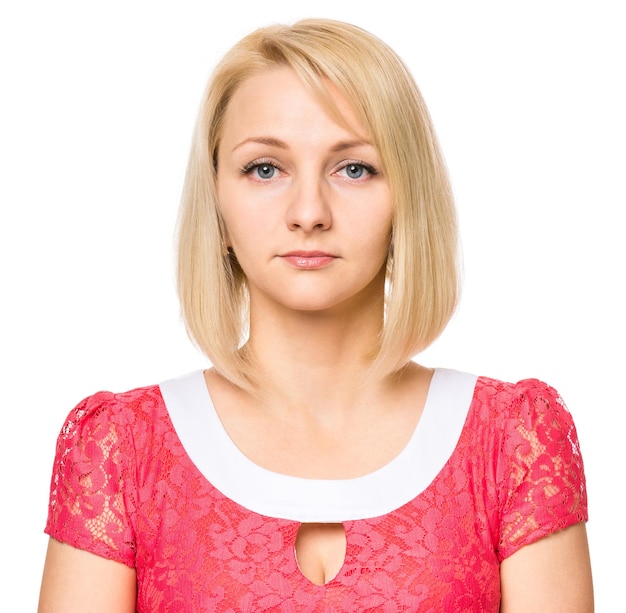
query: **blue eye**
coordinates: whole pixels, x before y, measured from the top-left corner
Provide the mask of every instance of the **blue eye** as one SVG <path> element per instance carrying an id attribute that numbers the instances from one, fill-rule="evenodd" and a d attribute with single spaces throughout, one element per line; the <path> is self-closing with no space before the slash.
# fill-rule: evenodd
<path id="1" fill-rule="evenodd" d="M 348 164 L 345 168 L 346 176 L 350 178 L 355 179 L 361 178 L 366 170 L 364 166 L 360 164 L 356 164 Z"/>
<path id="2" fill-rule="evenodd" d="M 344 164 L 337 172 L 345 178 L 357 181 L 359 180 L 366 179 L 370 176 L 376 175 L 378 172 L 375 168 L 363 162 L 357 161 L 352 161 Z"/>
<path id="3" fill-rule="evenodd" d="M 272 165 L 267 163 L 262 164 L 257 164 L 254 168 L 258 177 L 262 179 L 270 179 L 275 175 L 276 167 Z"/>
<path id="4" fill-rule="evenodd" d="M 269 161 L 255 160 L 248 163 L 241 168 L 240 172 L 245 175 L 250 175 L 255 180 L 266 181 L 277 178 L 282 169 L 275 163 Z"/>

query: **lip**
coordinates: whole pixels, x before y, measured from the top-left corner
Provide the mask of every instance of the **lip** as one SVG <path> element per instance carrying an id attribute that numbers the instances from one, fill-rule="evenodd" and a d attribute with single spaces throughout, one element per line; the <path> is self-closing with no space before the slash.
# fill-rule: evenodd
<path id="1" fill-rule="evenodd" d="M 296 268 L 303 270 L 314 270 L 324 268 L 331 264 L 337 257 L 326 252 L 318 251 L 293 251 L 281 255 L 280 257 Z"/>

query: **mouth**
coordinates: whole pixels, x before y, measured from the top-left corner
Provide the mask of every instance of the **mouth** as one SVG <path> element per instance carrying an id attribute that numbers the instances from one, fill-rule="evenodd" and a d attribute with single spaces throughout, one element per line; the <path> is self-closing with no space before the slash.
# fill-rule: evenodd
<path id="1" fill-rule="evenodd" d="M 280 257 L 294 267 L 303 270 L 313 270 L 328 267 L 337 257 L 335 255 L 320 251 L 293 251 L 281 255 Z"/>

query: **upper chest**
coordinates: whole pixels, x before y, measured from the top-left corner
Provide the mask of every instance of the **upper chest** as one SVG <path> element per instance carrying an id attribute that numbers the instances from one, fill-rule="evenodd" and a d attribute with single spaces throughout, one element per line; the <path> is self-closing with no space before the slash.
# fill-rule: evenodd
<path id="1" fill-rule="evenodd" d="M 191 561 L 201 583 L 228 586 L 227 592 L 249 598 L 251 585 L 261 586 L 269 601 L 297 593 L 327 603 L 329 598 L 378 593 L 383 585 L 388 594 L 424 594 L 425 586 L 442 585 L 444 590 L 468 590 L 467 573 L 483 577 L 495 600 L 497 592 L 497 561 L 494 553 L 493 516 L 497 511 L 493 492 L 481 490 L 483 479 L 472 459 L 477 453 L 462 436 L 476 378 L 456 378 L 456 385 L 443 385 L 445 391 L 456 387 L 456 393 L 439 397 L 436 406 L 457 404 L 457 411 L 446 411 L 445 424 L 449 437 L 432 438 L 435 411 L 426 410 L 421 423 L 397 458 L 373 473 L 354 479 L 304 479 L 273 472 L 257 465 L 238 450 L 219 423 L 216 413 L 207 409 L 206 397 L 186 385 L 181 388 L 162 386 L 176 435 L 166 440 L 177 465 L 161 473 L 158 495 L 148 494 L 140 514 L 151 525 L 157 516 L 168 518 L 164 528 L 144 534 L 140 554 L 163 563 L 173 555 L 180 556 L 183 567 Z M 330 525 L 330 529 L 302 531 L 301 526 Z M 148 575 L 153 562 L 144 563 Z M 466 560 L 474 560 L 469 572 Z"/>
<path id="2" fill-rule="evenodd" d="M 426 489 L 452 456 L 461 435 L 472 400 L 477 377 L 454 371 L 438 370 L 433 377 L 427 400 L 417 427 L 409 434 L 408 441 L 390 461 L 372 471 L 353 478 L 320 478 L 302 477 L 271 470 L 253 461 L 238 447 L 225 429 L 211 402 L 201 372 L 161 384 L 161 390 L 181 451 L 216 490 L 243 507 L 262 515 L 304 522 L 328 523 L 381 516 L 404 505 Z"/>
<path id="3" fill-rule="evenodd" d="M 157 530 L 140 531 L 137 550 L 137 565 L 141 586 L 155 588 L 163 576 L 158 569 L 169 568 L 168 579 L 175 587 L 181 581 L 199 586 L 194 597 L 213 595 L 212 607 L 227 602 L 238 611 L 243 601 L 250 607 L 241 610 L 262 611 L 268 603 L 308 603 L 314 612 L 337 603 L 337 610 L 368 610 L 373 602 L 395 602 L 401 610 L 418 611 L 427 605 L 437 610 L 466 610 L 462 608 L 441 609 L 442 598 L 451 598 L 461 603 L 473 603 L 477 610 L 496 611 L 499 597 L 499 567 L 492 535 L 488 528 L 492 511 L 482 506 L 482 499 L 468 494 L 474 487 L 451 466 L 413 501 L 381 517 L 353 520 L 332 524 L 330 531 L 316 533 L 314 524 L 263 516 L 241 507 L 212 488 L 202 488 L 199 474 L 188 484 L 198 492 L 184 502 L 167 495 L 160 499 L 165 508 L 155 510 L 154 501 L 139 511 L 151 510 L 143 521 L 155 525 L 155 512 L 168 520 Z M 338 608 L 348 602 L 352 608 Z M 406 603 L 421 603 L 412 608 Z M 193 509 L 193 517 L 186 510 Z"/>

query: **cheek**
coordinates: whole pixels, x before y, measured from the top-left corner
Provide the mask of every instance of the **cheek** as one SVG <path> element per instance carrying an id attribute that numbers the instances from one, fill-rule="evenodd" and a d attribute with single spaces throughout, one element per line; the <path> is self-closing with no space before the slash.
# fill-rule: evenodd
<path id="1" fill-rule="evenodd" d="M 223 222 L 224 238 L 227 247 L 233 247 L 248 240 L 245 236 L 246 226 L 246 222 L 249 218 L 249 214 L 243 211 L 243 207 L 238 205 L 241 201 L 233 191 L 226 189 L 218 184 L 218 188 L 217 192 L 220 214 Z"/>
<path id="2" fill-rule="evenodd" d="M 372 242 L 376 244 L 379 255 L 383 266 L 386 262 L 390 252 L 392 240 L 392 226 L 391 219 L 381 220 L 380 230 L 377 234 L 376 238 Z"/>
<path id="3" fill-rule="evenodd" d="M 267 242 L 267 230 L 262 226 L 263 220 L 257 218 L 249 211 L 238 210 L 234 208 L 221 212 L 224 223 L 224 231 L 226 247 L 232 248 L 242 268 L 246 268 L 249 262 L 253 264 L 264 253 L 263 249 Z"/>
<path id="4" fill-rule="evenodd" d="M 392 217 L 390 213 L 380 214 L 369 222 L 366 228 L 361 229 L 363 238 L 368 237 L 363 241 L 368 243 L 372 246 L 376 245 L 377 247 L 386 249 L 388 246 L 391 239 L 392 231 Z"/>
<path id="5" fill-rule="evenodd" d="M 237 244 L 242 249 L 259 242 L 262 238 L 267 236 L 269 229 L 268 208 L 264 202 L 250 195 L 249 191 L 236 182 L 223 181 L 217 185 L 217 194 L 220 212 L 224 225 L 224 233 L 227 245 L 234 248 Z"/>

